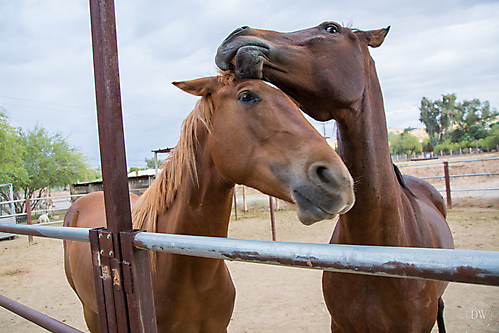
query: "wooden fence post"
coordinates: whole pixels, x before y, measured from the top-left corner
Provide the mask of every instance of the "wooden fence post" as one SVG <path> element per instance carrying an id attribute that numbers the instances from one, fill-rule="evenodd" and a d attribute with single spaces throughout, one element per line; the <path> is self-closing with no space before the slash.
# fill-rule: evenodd
<path id="1" fill-rule="evenodd" d="M 444 161 L 446 162 L 443 162 L 444 166 L 444 175 L 446 192 L 447 202 L 447 206 L 450 210 L 452 207 L 452 203 L 451 192 L 450 181 L 449 170 L 448 161 Z"/>
<path id="2" fill-rule="evenodd" d="M 27 223 L 27 225 L 32 225 L 31 207 L 29 206 L 31 205 L 29 197 L 27 197 L 25 202 L 26 204 Z M 33 242 L 33 236 L 29 234 L 28 239 L 29 244 L 32 244 Z"/>
<path id="3" fill-rule="evenodd" d="M 246 186 L 242 185 L 243 191 L 243 211 L 246 212 L 248 211 L 247 203 L 246 198 Z"/>
<path id="4" fill-rule="evenodd" d="M 275 241 L 276 241 L 276 234 L 275 223 L 275 219 L 273 205 L 273 197 L 269 196 L 269 204 L 270 210 L 271 222 L 272 240 Z"/>
<path id="5" fill-rule="evenodd" d="M 234 200 L 234 204 L 235 216 L 235 220 L 238 220 L 237 202 L 236 190 L 234 186 L 234 195 L 233 193 Z"/>

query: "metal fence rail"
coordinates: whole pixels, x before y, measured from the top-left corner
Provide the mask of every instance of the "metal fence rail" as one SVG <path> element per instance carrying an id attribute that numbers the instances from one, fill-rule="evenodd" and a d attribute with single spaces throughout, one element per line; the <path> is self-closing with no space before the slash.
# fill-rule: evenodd
<path id="1" fill-rule="evenodd" d="M 452 160 L 436 162 L 432 162 L 409 164 L 403 164 L 397 165 L 398 168 L 411 167 L 415 167 L 431 165 L 443 165 L 443 176 L 430 176 L 418 177 L 419 179 L 423 179 L 427 180 L 432 179 L 444 179 L 445 183 L 445 189 L 439 189 L 439 192 L 445 192 L 446 201 L 449 208 L 452 208 L 452 192 L 464 192 L 473 191 L 477 192 L 488 191 L 495 191 L 499 190 L 498 188 L 488 187 L 490 188 L 468 188 L 452 189 L 450 180 L 455 178 L 476 177 L 483 177 L 498 176 L 499 174 L 498 172 L 467 174 L 450 174 L 449 168 L 449 164 L 454 163 L 458 163 L 477 162 L 484 161 L 499 160 L 499 157 L 491 157 L 489 158 L 484 158 L 461 160 Z"/>
<path id="2" fill-rule="evenodd" d="M 50 200 L 56 198 L 58 199 L 63 198 L 67 198 L 80 197 L 84 195 L 85 194 L 78 194 L 74 195 L 54 196 L 53 197 L 33 198 L 32 198 L 28 200 L 33 201 Z M 66 210 L 70 207 L 68 206 L 69 207 L 59 208 L 51 208 L 35 210 L 31 211 L 31 213 L 49 212 L 52 211 L 61 211 Z M 25 199 L 17 199 L 19 200 L 4 201 L 0 202 L 0 205 L 15 203 L 23 202 L 27 200 Z M 2 215 L 0 216 L 1 218 L 12 217 L 24 216 L 28 214 L 25 212 L 26 213 L 22 213 L 16 214 L 17 213 L 6 215 Z"/>
<path id="3" fill-rule="evenodd" d="M 483 173 L 479 174 L 463 174 L 453 175 L 449 175 L 450 178 L 471 177 L 480 176 L 494 176 L 499 175 L 499 173 Z M 417 177 L 420 179 L 443 179 L 446 177 L 444 176 L 430 176 L 426 177 Z"/>
<path id="4" fill-rule="evenodd" d="M 68 325 L 58 321 L 50 317 L 19 303 L 4 296 L 0 295 L 0 306 L 1 306 L 19 315 L 24 318 L 29 320 L 46 329 L 52 332 L 82 333 L 82 331 L 76 329 Z"/>
<path id="5" fill-rule="evenodd" d="M 193 236 L 140 232 L 134 238 L 133 245 L 142 249 L 209 258 L 314 269 L 338 272 L 394 277 L 427 279 L 499 286 L 499 252 L 443 249 L 342 245 L 264 241 Z M 4 231 L 30 235 L 78 241 L 89 242 L 89 228 L 83 228 L 0 225 L 0 231 Z"/>
<path id="6" fill-rule="evenodd" d="M 499 157 L 492 157 L 490 158 L 468 159 L 466 160 L 448 160 L 448 163 L 460 163 L 471 162 L 484 161 L 495 160 L 499 160 Z M 442 160 L 438 162 L 433 162 L 417 163 L 411 164 L 413 163 L 401 164 L 397 164 L 397 167 L 401 168 L 406 167 L 414 167 L 418 166 L 431 165 L 442 164 Z"/>

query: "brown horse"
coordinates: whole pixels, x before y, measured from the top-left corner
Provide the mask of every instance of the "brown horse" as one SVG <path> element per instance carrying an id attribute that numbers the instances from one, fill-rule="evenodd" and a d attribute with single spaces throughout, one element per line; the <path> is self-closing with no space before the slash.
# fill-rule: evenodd
<path id="1" fill-rule="evenodd" d="M 263 78 L 274 84 L 297 101 L 303 111 L 318 120 L 336 119 L 338 126 L 340 155 L 354 178 L 355 184 L 356 203 L 348 213 L 341 215 L 329 243 L 440 248 L 453 248 L 452 236 L 445 219 L 446 213 L 445 205 L 439 192 L 426 182 L 413 177 L 402 177 L 391 161 L 382 94 L 374 64 L 367 46 L 376 47 L 381 45 L 389 29 L 369 31 L 351 30 L 333 22 L 325 22 L 316 27 L 290 33 L 240 28 L 227 37 L 218 50 L 216 61 L 219 67 L 226 70 L 234 70 L 239 77 Z M 443 329 L 443 304 L 441 297 L 447 284 L 443 282 L 355 275 L 328 272 L 323 274 L 323 291 L 327 306 L 332 317 L 331 326 L 334 332 L 430 332 L 438 315 L 439 329 Z"/>
<path id="2" fill-rule="evenodd" d="M 346 212 L 354 204 L 353 180 L 339 157 L 302 115 L 298 107 L 287 95 L 260 80 L 240 80 L 233 77 L 222 76 L 173 83 L 186 92 L 202 97 L 184 122 L 179 141 L 160 175 L 140 198 L 130 194 L 134 227 L 146 229 L 151 232 L 221 237 L 227 237 L 234 184 L 244 184 L 286 201 L 296 203 L 299 217 L 303 223 L 308 224 Z M 224 332 L 230 320 L 234 304 L 235 290 L 228 270 L 223 260 L 218 260 L 170 254 L 159 252 L 154 256 L 152 277 L 158 332 Z M 68 280 L 83 304 L 85 319 L 91 332 L 98 332 L 96 296 L 94 290 L 89 243 L 65 241 L 65 267 Z M 64 225 L 75 227 L 105 227 L 104 196 L 101 192 L 86 195 L 75 202 L 66 214 Z"/>

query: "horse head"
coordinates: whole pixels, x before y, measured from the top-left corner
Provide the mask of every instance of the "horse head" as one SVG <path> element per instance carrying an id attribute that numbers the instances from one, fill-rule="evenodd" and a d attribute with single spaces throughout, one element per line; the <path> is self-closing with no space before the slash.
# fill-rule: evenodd
<path id="1" fill-rule="evenodd" d="M 173 83 L 179 88 L 191 94 L 200 96 L 212 110 L 211 118 L 205 121 L 207 128 L 207 143 L 210 162 L 218 169 L 220 181 L 231 186 L 235 184 L 243 184 L 257 189 L 264 193 L 296 204 L 299 218 L 303 224 L 310 224 L 323 219 L 328 219 L 348 211 L 354 203 L 353 180 L 343 162 L 326 141 L 303 116 L 295 102 L 279 90 L 260 80 L 240 79 L 233 77 L 229 80 L 218 77 L 211 77 Z"/>
<path id="2" fill-rule="evenodd" d="M 380 46 L 390 28 L 369 31 L 353 30 L 334 22 L 324 22 L 316 27 L 289 33 L 281 33 L 273 31 L 252 29 L 248 27 L 238 28 L 226 38 L 218 49 L 215 62 L 223 70 L 234 70 L 238 77 L 251 78 L 258 78 L 270 81 L 299 102 L 302 110 L 315 119 L 323 121 L 342 117 L 338 111 L 349 107 L 361 99 L 365 91 L 366 72 L 372 60 L 366 46 L 376 47 Z"/>

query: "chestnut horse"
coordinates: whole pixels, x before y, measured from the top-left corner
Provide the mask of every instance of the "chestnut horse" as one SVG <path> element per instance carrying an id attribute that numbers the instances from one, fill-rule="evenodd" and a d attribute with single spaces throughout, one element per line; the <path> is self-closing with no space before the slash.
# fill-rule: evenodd
<path id="1" fill-rule="evenodd" d="M 236 183 L 246 185 L 283 200 L 296 203 L 299 219 L 307 225 L 349 210 L 354 203 L 353 180 L 340 158 L 302 115 L 297 105 L 285 94 L 261 80 L 241 80 L 231 76 L 221 76 L 174 83 L 180 89 L 201 97 L 196 106 L 184 122 L 178 143 L 160 175 L 140 198 L 130 194 L 134 227 L 146 229 L 151 232 L 219 237 L 227 237 L 234 187 Z M 235 296 L 235 289 L 224 261 L 158 252 L 153 258 L 152 282 L 158 328 L 158 332 L 225 332 L 231 317 Z M 68 280 L 83 304 L 85 319 L 91 332 L 98 332 L 97 306 L 93 280 L 90 247 L 88 243 L 64 241 L 65 267 Z M 66 213 L 64 225 L 74 227 L 105 227 L 104 201 L 102 192 L 89 194 L 77 200 Z"/>
<path id="2" fill-rule="evenodd" d="M 339 153 L 355 181 L 356 204 L 349 212 L 341 216 L 334 230 L 330 243 L 410 247 L 453 248 L 453 239 L 446 220 L 446 208 L 442 197 L 437 190 L 423 180 L 406 176 L 402 177 L 391 161 L 382 93 L 373 60 L 367 46 L 377 47 L 382 44 L 389 28 L 371 31 L 351 30 L 333 22 L 325 22 L 316 27 L 289 33 L 253 29 L 246 27 L 238 28 L 220 45 L 216 58 L 217 65 L 223 70 L 234 70 L 238 77 L 262 78 L 274 84 L 297 101 L 302 110 L 318 121 L 336 119 L 339 133 Z M 443 330 L 443 302 L 441 297 L 448 283 L 443 282 L 324 272 L 323 277 L 323 292 L 327 306 L 332 318 L 331 327 L 334 332 L 431 332 L 438 314 L 439 329 Z"/>

